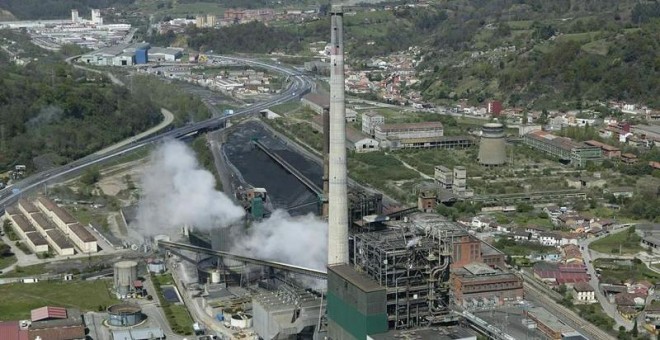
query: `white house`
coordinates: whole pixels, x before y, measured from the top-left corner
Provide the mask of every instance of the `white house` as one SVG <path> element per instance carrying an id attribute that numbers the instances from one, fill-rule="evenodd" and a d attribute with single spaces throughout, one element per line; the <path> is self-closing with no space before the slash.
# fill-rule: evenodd
<path id="1" fill-rule="evenodd" d="M 498 231 L 496 232 L 504 233 L 508 233 L 512 232 L 513 228 L 511 226 L 503 225 L 498 225 L 496 229 Z"/>
<path id="2" fill-rule="evenodd" d="M 473 228 L 481 229 L 491 227 L 493 220 L 492 218 L 485 216 L 477 216 L 473 217 L 469 225 Z"/>
<path id="3" fill-rule="evenodd" d="M 539 234 L 539 238 L 538 239 L 539 243 L 545 246 L 559 246 L 561 242 L 561 236 L 558 235 L 553 233 L 544 233 L 546 232 Z"/>
<path id="4" fill-rule="evenodd" d="M 578 238 L 572 235 L 562 235 L 561 237 L 560 244 L 558 245 L 562 246 L 570 244 L 577 245 L 578 245 Z"/>
<path id="5" fill-rule="evenodd" d="M 574 299 L 574 303 L 579 304 L 589 304 L 597 302 L 595 295 L 595 291 L 593 287 L 586 282 L 576 282 L 573 287 L 572 294 Z"/>

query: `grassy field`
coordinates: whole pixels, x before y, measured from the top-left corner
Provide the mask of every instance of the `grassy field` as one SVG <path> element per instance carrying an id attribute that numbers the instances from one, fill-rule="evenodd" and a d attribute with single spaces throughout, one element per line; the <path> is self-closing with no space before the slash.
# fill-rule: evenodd
<path id="1" fill-rule="evenodd" d="M 290 101 L 292 102 L 287 102 L 282 104 L 276 105 L 269 108 L 270 110 L 279 114 L 285 114 L 291 111 L 298 110 L 301 106 L 300 102 L 296 101 Z"/>
<path id="2" fill-rule="evenodd" d="M 643 263 L 637 259 L 633 260 L 631 265 L 624 265 L 622 260 L 604 259 L 594 260 L 594 267 L 600 269 L 602 280 L 609 283 L 621 283 L 629 279 L 637 281 L 642 280 L 648 280 L 653 283 L 660 282 L 660 275 L 650 269 Z"/>
<path id="3" fill-rule="evenodd" d="M 13 255 L 9 256 L 0 257 L 0 269 L 5 268 L 13 264 L 17 261 L 16 257 Z"/>
<path id="4" fill-rule="evenodd" d="M 161 275 L 151 275 L 155 288 L 158 293 L 158 298 L 173 331 L 179 334 L 191 335 L 193 332 L 192 326 L 193 322 L 189 312 L 185 306 L 181 304 L 173 304 L 169 302 L 164 298 L 161 286 L 166 285 L 173 285 L 174 281 L 170 273 Z"/>
<path id="5" fill-rule="evenodd" d="M 84 311 L 95 311 L 99 309 L 99 306 L 107 306 L 117 302 L 110 293 L 109 288 L 109 282 L 104 280 L 96 280 L 98 281 L 41 282 L 29 284 L 14 284 L 0 285 L 0 295 L 3 301 L 0 310 L 0 320 L 6 320 L 29 319 L 30 315 L 30 310 L 47 305 L 78 308 Z"/>
<path id="6" fill-rule="evenodd" d="M 590 244 L 590 249 L 603 253 L 610 254 L 618 254 L 620 248 L 622 253 L 623 254 L 634 254 L 645 249 L 640 244 L 641 239 L 637 234 L 625 231 L 607 236 Z"/>

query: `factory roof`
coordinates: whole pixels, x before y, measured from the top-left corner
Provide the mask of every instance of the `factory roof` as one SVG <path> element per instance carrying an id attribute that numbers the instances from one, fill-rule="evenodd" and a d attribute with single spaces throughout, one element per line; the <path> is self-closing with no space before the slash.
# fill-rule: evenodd
<path id="1" fill-rule="evenodd" d="M 38 199 L 41 204 L 56 215 L 60 220 L 66 224 L 71 224 L 77 222 L 75 218 L 68 212 L 64 209 L 58 206 L 58 205 L 48 198 L 41 195 Z"/>
<path id="2" fill-rule="evenodd" d="M 473 275 L 488 275 L 495 274 L 498 272 L 489 266 L 483 263 L 478 263 L 474 262 L 476 263 L 471 263 L 464 266 L 463 268 Z"/>
<path id="3" fill-rule="evenodd" d="M 19 206 L 20 206 L 29 213 L 38 212 L 39 212 L 39 209 L 32 203 L 26 199 L 24 198 L 23 198 L 18 201 Z"/>
<path id="4" fill-rule="evenodd" d="M 544 308 L 536 306 L 538 307 L 532 307 L 528 310 L 528 314 L 536 321 L 551 329 L 552 331 L 561 333 L 574 331 L 575 330 L 568 326 L 563 323 L 554 315 Z"/>
<path id="5" fill-rule="evenodd" d="M 347 140 L 353 143 L 356 143 L 364 139 L 371 139 L 370 137 L 364 134 L 359 131 L 348 125 L 346 127 L 346 136 Z"/>
<path id="6" fill-rule="evenodd" d="M 407 123 L 389 124 L 385 124 L 377 126 L 376 129 L 382 132 L 386 132 L 409 131 L 413 130 L 417 131 L 421 130 L 440 129 L 444 128 L 442 122 L 421 122 L 419 123 Z"/>
<path id="7" fill-rule="evenodd" d="M 587 145 L 574 142 L 572 139 L 564 137 L 560 137 L 550 133 L 541 130 L 533 131 L 524 136 L 549 144 L 550 144 L 561 149 L 569 151 L 575 148 L 586 147 L 590 147 Z"/>
<path id="8" fill-rule="evenodd" d="M 28 340 L 28 330 L 26 329 L 24 330 L 20 329 L 20 325 L 18 321 L 0 321 L 0 339 L 7 340 Z"/>
<path id="9" fill-rule="evenodd" d="M 85 228 L 85 227 L 78 223 L 77 223 L 70 225 L 69 228 L 72 234 L 76 236 L 81 240 L 84 242 L 93 242 L 98 240 Z"/>
<path id="10" fill-rule="evenodd" d="M 428 328 L 417 328 L 402 330 L 389 330 L 388 332 L 379 334 L 369 335 L 369 338 L 375 340 L 446 340 L 469 339 L 474 338 L 476 333 L 466 328 L 451 326 L 442 326 L 444 327 Z"/>
<path id="11" fill-rule="evenodd" d="M 27 219 L 21 214 L 17 214 L 19 215 L 15 215 L 11 216 L 11 217 L 15 223 L 14 223 L 16 227 L 20 228 L 24 233 L 32 232 L 36 231 L 35 227 L 31 225 Z"/>
<path id="12" fill-rule="evenodd" d="M 46 245 L 48 244 L 46 240 L 40 233 L 36 232 L 31 232 L 26 234 L 26 236 L 30 241 L 30 242 L 36 246 Z"/>
<path id="13" fill-rule="evenodd" d="M 64 329 L 65 327 L 78 326 L 83 326 L 82 314 L 79 310 L 74 308 L 48 307 L 42 307 L 31 312 L 33 320 L 30 326 L 30 330 L 37 329 L 55 328 L 56 327 Z M 46 340 L 51 338 L 46 338 L 42 336 Z M 75 339 L 75 337 L 70 337 L 71 339 Z"/>
<path id="14" fill-rule="evenodd" d="M 163 54 L 178 55 L 182 53 L 182 49 L 172 48 L 155 47 L 151 47 L 149 50 L 148 54 L 150 55 L 155 54 Z"/>
<path id="15" fill-rule="evenodd" d="M 128 329 L 112 330 L 112 335 L 113 339 L 130 340 L 142 340 L 158 338 L 159 339 L 165 336 L 161 328 L 152 327 L 150 328 L 134 328 Z"/>
<path id="16" fill-rule="evenodd" d="M 46 306 L 39 308 L 31 310 L 31 321 L 40 321 L 50 319 L 67 319 L 67 311 L 65 308 L 59 307 Z"/>
<path id="17" fill-rule="evenodd" d="M 61 249 L 66 249 L 73 248 L 73 245 L 71 243 L 61 231 L 57 229 L 53 229 L 46 231 L 46 235 Z"/>
<path id="18" fill-rule="evenodd" d="M 482 256 L 491 256 L 504 254 L 502 252 L 491 245 L 487 243 L 482 241 L 481 244 L 481 250 Z"/>
<path id="19" fill-rule="evenodd" d="M 322 298 L 306 290 L 293 288 L 289 286 L 283 286 L 277 291 L 263 291 L 258 294 L 253 296 L 253 302 L 261 305 L 266 311 L 278 311 L 292 309 L 297 307 L 302 308 L 306 308 L 313 307 L 318 308 L 323 302 Z"/>
<path id="20" fill-rule="evenodd" d="M 384 117 L 383 115 L 375 111 L 367 111 L 362 114 L 368 117 Z"/>
<path id="21" fill-rule="evenodd" d="M 483 272 L 479 272 L 479 274 L 473 274 L 469 271 L 463 267 L 459 268 L 452 269 L 452 274 L 464 284 L 471 283 L 476 283 L 476 284 L 495 281 L 500 282 L 504 280 L 509 281 L 520 281 L 521 279 L 517 276 L 510 272 L 506 272 L 499 270 L 495 270 L 491 273 L 484 274 Z"/>
<path id="22" fill-rule="evenodd" d="M 352 266 L 348 265 L 336 265 L 332 266 L 328 266 L 328 270 L 333 272 L 345 279 L 349 281 L 356 286 L 361 290 L 368 293 L 381 290 L 386 288 L 381 286 L 374 281 L 364 273 L 360 273 L 354 270 Z"/>
<path id="23" fill-rule="evenodd" d="M 316 93 L 310 93 L 303 96 L 304 101 L 305 100 L 311 102 L 323 108 L 329 108 L 330 106 L 330 100 L 329 95 L 324 95 Z"/>
<path id="24" fill-rule="evenodd" d="M 610 145 L 594 140 L 590 140 L 583 142 L 588 145 L 600 147 L 602 149 L 606 151 L 620 151 L 620 149 L 616 147 Z"/>
<path id="25" fill-rule="evenodd" d="M 54 228 L 53 224 L 40 212 L 38 212 L 30 214 L 31 218 L 36 222 L 37 226 L 44 230 L 49 230 Z"/>
<path id="26" fill-rule="evenodd" d="M 56 208 L 57 208 L 57 206 L 53 201 L 48 198 L 44 196 L 39 196 L 37 199 L 37 201 L 41 203 L 47 210 L 51 211 Z"/>
<path id="27" fill-rule="evenodd" d="M 6 207 L 5 210 L 6 214 L 11 215 L 16 215 L 21 213 L 19 209 L 15 206 L 8 206 L 10 207 Z"/>

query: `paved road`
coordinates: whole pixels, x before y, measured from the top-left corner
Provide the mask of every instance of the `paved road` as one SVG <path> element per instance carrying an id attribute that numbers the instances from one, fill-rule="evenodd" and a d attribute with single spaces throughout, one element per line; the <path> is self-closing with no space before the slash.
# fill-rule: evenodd
<path id="1" fill-rule="evenodd" d="M 602 292 L 599 288 L 599 279 L 593 265 L 592 261 L 598 258 L 605 257 L 611 258 L 610 255 L 599 253 L 589 249 L 589 245 L 593 242 L 607 236 L 628 230 L 628 228 L 619 228 L 613 230 L 608 234 L 593 238 L 582 239 L 579 243 L 580 248 L 581 246 L 583 259 L 587 268 L 587 271 L 590 276 L 589 284 L 594 288 L 596 297 L 606 314 L 615 320 L 616 324 L 613 329 L 618 330 L 619 326 L 623 326 L 628 330 L 632 329 L 634 323 L 622 317 L 618 312 L 615 304 L 610 303 L 606 296 Z"/>
<path id="2" fill-rule="evenodd" d="M 135 142 L 156 133 L 161 130 L 170 125 L 174 120 L 174 116 L 172 112 L 164 108 L 161 108 L 161 113 L 163 116 L 163 120 L 157 125 L 137 135 L 133 136 L 113 145 L 96 152 L 95 155 L 103 155 Z"/>
<path id="3" fill-rule="evenodd" d="M 548 295 L 546 291 L 547 288 L 543 287 L 541 283 L 535 284 L 526 279 L 524 283 L 525 298 L 536 303 L 536 304 L 545 308 L 552 314 L 571 327 L 589 338 L 593 340 L 614 340 L 615 338 L 589 322 L 583 319 L 577 314 L 571 310 L 561 305 Z"/>

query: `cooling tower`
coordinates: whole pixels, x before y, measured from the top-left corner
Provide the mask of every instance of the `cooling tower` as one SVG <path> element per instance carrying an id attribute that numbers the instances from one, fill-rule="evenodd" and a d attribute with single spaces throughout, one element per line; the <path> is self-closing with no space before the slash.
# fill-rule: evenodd
<path id="1" fill-rule="evenodd" d="M 498 166 L 506 163 L 506 152 L 504 126 L 500 123 L 487 123 L 482 128 L 482 133 L 478 157 L 478 161 L 481 165 L 490 166 Z"/>
<path id="2" fill-rule="evenodd" d="M 333 5 L 331 11 L 331 43 L 330 66 L 331 70 L 330 81 L 330 91 L 329 130 L 330 134 L 329 143 L 329 191 L 328 238 L 328 265 L 348 264 L 348 212 L 346 148 L 345 111 L 344 91 L 345 83 L 344 79 L 343 24 L 343 11 L 341 6 Z"/>

